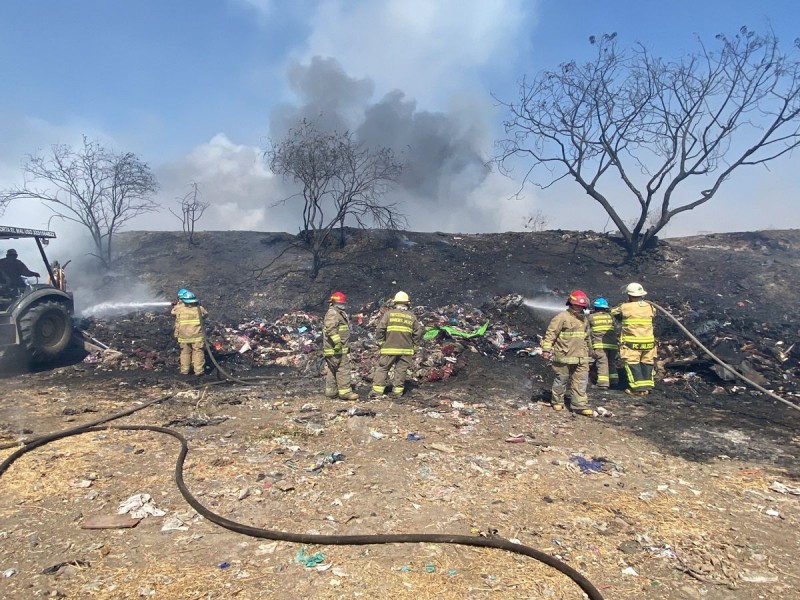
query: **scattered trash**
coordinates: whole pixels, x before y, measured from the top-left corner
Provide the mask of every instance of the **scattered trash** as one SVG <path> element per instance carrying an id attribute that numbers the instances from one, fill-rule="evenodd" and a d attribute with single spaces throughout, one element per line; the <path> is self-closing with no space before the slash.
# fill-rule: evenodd
<path id="1" fill-rule="evenodd" d="M 778 481 L 774 481 L 769 487 L 770 490 L 783 494 L 800 495 L 800 488 L 788 486 Z"/>
<path id="2" fill-rule="evenodd" d="M 767 509 L 766 511 L 765 509 L 765 514 L 771 517 L 780 517 L 780 512 L 776 510 L 772 509 Z"/>
<path id="3" fill-rule="evenodd" d="M 519 434 L 521 435 L 513 435 L 505 439 L 505 442 L 510 443 L 525 443 L 526 439 L 525 435 Z"/>
<path id="4" fill-rule="evenodd" d="M 609 417 L 614 417 L 614 413 L 606 408 L 601 406 L 602 407 L 597 407 L 595 410 L 598 416 L 611 418 Z"/>
<path id="5" fill-rule="evenodd" d="M 312 472 L 318 472 L 327 465 L 331 465 L 345 460 L 345 455 L 337 451 L 331 453 L 327 453 L 324 457 L 319 458 L 314 466 L 309 470 Z"/>
<path id="6" fill-rule="evenodd" d="M 372 430 L 370 432 L 370 436 L 375 439 L 378 440 L 383 439 L 386 435 L 378 431 Z"/>
<path id="7" fill-rule="evenodd" d="M 220 569 L 226 569 L 230 567 L 231 565 L 231 564 L 227 562 L 223 562 L 218 565 L 219 570 Z"/>
<path id="8" fill-rule="evenodd" d="M 131 517 L 141 519 L 149 515 L 156 516 L 163 516 L 167 513 L 165 511 L 156 507 L 150 495 L 145 493 L 141 493 L 135 495 L 120 503 L 118 510 L 118 514 L 130 514 Z"/>
<path id="9" fill-rule="evenodd" d="M 346 411 L 348 416 L 364 416 L 375 417 L 376 413 L 374 410 L 357 407 L 353 406 L 355 407 L 351 407 Z"/>
<path id="10" fill-rule="evenodd" d="M 405 438 L 409 441 L 419 441 L 425 439 L 425 436 L 417 434 L 412 432 L 407 434 L 407 438 Z"/>
<path id="11" fill-rule="evenodd" d="M 427 563 L 425 567 L 425 571 L 428 573 L 434 573 L 436 572 L 436 568 L 434 564 L 432 563 Z"/>
<path id="12" fill-rule="evenodd" d="M 86 568 L 90 567 L 90 563 L 88 561 L 80 560 L 75 560 L 62 562 L 43 569 L 41 573 L 47 575 L 57 574 L 66 567 L 71 567 Z"/>
<path id="13" fill-rule="evenodd" d="M 17 574 L 18 570 L 14 568 L 10 568 L 6 570 L 2 573 L 3 578 L 8 578 L 12 577 Z"/>
<path id="14" fill-rule="evenodd" d="M 587 474 L 595 472 L 602 472 L 602 465 L 600 461 L 587 459 L 581 456 L 570 456 L 570 461 L 576 464 L 580 469 L 583 474 Z"/>
<path id="15" fill-rule="evenodd" d="M 325 555 L 321 552 L 317 552 L 312 555 L 308 555 L 305 553 L 306 547 L 301 547 L 298 551 L 295 558 L 295 562 L 302 564 L 307 568 L 315 567 L 325 560 Z"/>
<path id="16" fill-rule="evenodd" d="M 633 576 L 638 577 L 639 575 L 636 570 L 632 567 L 627 567 L 621 571 L 623 575 Z"/>

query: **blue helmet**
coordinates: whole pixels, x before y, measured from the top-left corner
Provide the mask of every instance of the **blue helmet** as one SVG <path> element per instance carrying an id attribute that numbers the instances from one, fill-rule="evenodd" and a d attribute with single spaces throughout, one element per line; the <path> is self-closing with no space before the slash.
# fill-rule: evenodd
<path id="1" fill-rule="evenodd" d="M 592 306 L 595 308 L 605 308 L 605 309 L 609 308 L 609 304 L 607 300 L 606 299 L 602 297 L 598 297 L 593 301 Z"/>
<path id="2" fill-rule="evenodd" d="M 183 289 L 178 292 L 178 298 L 184 302 L 188 304 L 193 304 L 198 302 L 196 295 L 192 292 L 186 289 Z"/>

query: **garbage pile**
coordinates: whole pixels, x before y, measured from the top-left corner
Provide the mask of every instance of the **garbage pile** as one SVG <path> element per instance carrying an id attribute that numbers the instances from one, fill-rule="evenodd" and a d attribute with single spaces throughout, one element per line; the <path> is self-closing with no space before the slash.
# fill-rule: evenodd
<path id="1" fill-rule="evenodd" d="M 721 360 L 758 385 L 800 399 L 800 342 L 796 328 L 786 324 L 745 321 L 741 317 L 695 310 L 686 303 L 678 308 L 665 306 L 683 325 Z M 742 393 L 750 389 L 739 379 L 711 359 L 693 343 L 672 323 L 660 316 L 656 331 L 659 343 L 659 369 L 663 374 L 663 383 L 672 384 L 694 380 L 703 381 L 713 386 L 712 393 Z"/>
<path id="2" fill-rule="evenodd" d="M 433 308 L 418 306 L 412 309 L 426 328 L 425 340 L 415 356 L 415 379 L 422 382 L 446 380 L 465 368 L 469 353 L 479 353 L 502 361 L 508 352 L 531 353 L 539 344 L 539 340 L 526 338 L 521 332 L 501 320 L 491 319 L 489 314 L 494 309 L 507 308 L 516 300 L 503 297 L 494 300 L 483 308 L 454 304 Z M 215 327 L 210 335 L 215 353 L 223 357 L 239 356 L 249 359 L 251 366 L 267 366 L 272 365 L 294 367 L 303 372 L 313 371 L 318 374 L 322 345 L 322 318 L 303 311 L 293 311 L 272 322 L 257 318 L 245 321 L 234 327 Z M 375 332 L 377 323 L 387 307 L 373 303 L 362 307 L 351 318 L 351 358 L 354 370 L 361 383 L 369 382 L 378 354 Z"/>

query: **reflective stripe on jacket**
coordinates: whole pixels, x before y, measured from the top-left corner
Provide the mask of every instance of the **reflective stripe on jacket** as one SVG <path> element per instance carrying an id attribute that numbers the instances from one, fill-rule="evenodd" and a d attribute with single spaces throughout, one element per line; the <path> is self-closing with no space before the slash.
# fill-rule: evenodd
<path id="1" fill-rule="evenodd" d="M 639 350 L 645 350 L 652 349 L 655 345 L 653 322 L 656 312 L 655 308 L 645 300 L 622 303 L 613 309 L 610 314 L 621 320 L 622 327 L 618 341 L 628 347 Z"/>
<path id="2" fill-rule="evenodd" d="M 376 328 L 376 340 L 380 347 L 380 355 L 413 355 L 416 347 L 423 343 L 424 327 L 419 321 L 414 313 L 406 309 L 394 308 L 386 312 L 381 318 Z"/>
<path id="3" fill-rule="evenodd" d="M 207 310 L 198 304 L 192 305 L 180 302 L 172 309 L 171 314 L 176 317 L 174 334 L 179 343 L 195 343 L 204 341 L 204 336 L 201 325 L 202 317 L 208 316 Z"/>
<path id="4" fill-rule="evenodd" d="M 349 317 L 344 309 L 331 305 L 325 315 L 323 322 L 323 355 L 328 356 L 338 355 L 349 353 L 349 340 L 350 334 Z M 341 348 L 337 351 L 333 348 L 338 344 Z"/>
<path id="5" fill-rule="evenodd" d="M 566 310 L 554 316 L 548 327 L 542 342 L 542 350 L 553 353 L 553 363 L 570 364 L 582 364 L 588 362 L 590 351 L 590 331 L 588 322 L 583 314 L 579 315 L 570 310 Z"/>
<path id="6" fill-rule="evenodd" d="M 591 336 L 592 348 L 597 349 L 618 349 L 617 332 L 616 334 L 614 319 L 608 312 L 596 312 L 588 315 L 588 320 L 591 330 Z"/>

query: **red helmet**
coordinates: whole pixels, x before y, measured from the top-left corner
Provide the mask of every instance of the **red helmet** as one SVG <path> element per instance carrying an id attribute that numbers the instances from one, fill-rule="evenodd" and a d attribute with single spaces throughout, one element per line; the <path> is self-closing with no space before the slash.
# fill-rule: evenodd
<path id="1" fill-rule="evenodd" d="M 568 304 L 585 308 L 589 306 L 589 300 L 585 293 L 580 290 L 575 290 L 569 295 L 568 300 Z"/>
<path id="2" fill-rule="evenodd" d="M 332 303 L 339 303 L 343 304 L 346 303 L 346 297 L 344 293 L 338 291 L 333 293 L 330 297 L 329 302 Z"/>

